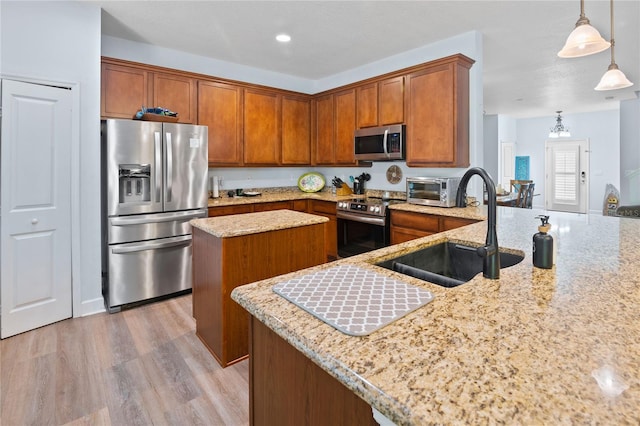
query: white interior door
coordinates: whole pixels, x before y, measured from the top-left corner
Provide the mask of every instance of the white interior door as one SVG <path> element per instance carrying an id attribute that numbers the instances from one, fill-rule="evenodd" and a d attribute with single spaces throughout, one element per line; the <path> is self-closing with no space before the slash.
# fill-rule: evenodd
<path id="1" fill-rule="evenodd" d="M 0 337 L 4 338 L 70 317 L 72 313 L 71 260 L 71 174 L 70 170 L 71 138 L 71 90 L 8 80 L 1 80 L 2 102 L 0 168 L 0 308 Z"/>
<path id="2" fill-rule="evenodd" d="M 510 186 L 510 180 L 515 179 L 515 154 L 514 143 L 510 142 L 504 142 L 500 144 L 501 148 L 500 155 L 500 178 L 499 183 L 502 185 L 503 189 L 509 190 Z"/>
<path id="3" fill-rule="evenodd" d="M 588 204 L 588 192 L 589 160 L 588 156 L 589 140 L 571 140 L 569 141 L 547 141 L 545 147 L 546 152 L 545 167 L 545 208 L 551 210 L 580 213 L 586 213 Z"/>

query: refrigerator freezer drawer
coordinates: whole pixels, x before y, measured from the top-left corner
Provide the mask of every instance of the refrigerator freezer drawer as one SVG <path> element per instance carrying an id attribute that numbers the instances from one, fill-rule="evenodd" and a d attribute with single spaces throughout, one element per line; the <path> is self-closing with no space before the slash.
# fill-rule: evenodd
<path id="1" fill-rule="evenodd" d="M 108 283 L 107 302 L 109 310 L 122 305 L 137 302 L 186 290 L 191 288 L 191 266 L 192 248 L 191 235 L 134 243 L 121 244 L 109 246 L 108 259 Z"/>
<path id="2" fill-rule="evenodd" d="M 108 218 L 108 244 L 115 244 L 164 238 L 180 235 L 186 235 L 191 234 L 190 220 L 196 218 L 207 217 L 207 209 L 199 209 L 190 211 L 174 212 L 114 217 Z"/>

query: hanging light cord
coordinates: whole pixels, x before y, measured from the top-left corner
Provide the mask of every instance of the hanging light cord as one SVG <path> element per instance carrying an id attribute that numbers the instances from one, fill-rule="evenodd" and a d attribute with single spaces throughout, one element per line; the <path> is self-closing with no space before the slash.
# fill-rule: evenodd
<path id="1" fill-rule="evenodd" d="M 614 46 L 615 42 L 614 37 L 614 13 L 613 0 L 610 0 L 610 16 L 611 38 L 611 63 L 610 67 L 615 64 L 614 53 Z"/>

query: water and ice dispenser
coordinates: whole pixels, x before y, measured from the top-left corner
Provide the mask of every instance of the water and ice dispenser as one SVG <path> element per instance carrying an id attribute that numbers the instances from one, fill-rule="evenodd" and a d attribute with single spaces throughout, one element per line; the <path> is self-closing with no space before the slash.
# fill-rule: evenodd
<path id="1" fill-rule="evenodd" d="M 151 168 L 149 164 L 121 164 L 119 167 L 119 203 L 132 203 L 149 202 L 151 195 Z"/>

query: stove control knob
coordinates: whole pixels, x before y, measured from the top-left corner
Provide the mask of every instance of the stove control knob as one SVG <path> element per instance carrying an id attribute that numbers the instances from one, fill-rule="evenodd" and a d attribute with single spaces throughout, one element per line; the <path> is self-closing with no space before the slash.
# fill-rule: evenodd
<path id="1" fill-rule="evenodd" d="M 375 210 L 375 207 L 374 206 L 370 206 L 369 210 L 372 212 L 376 211 Z"/>
<path id="2" fill-rule="evenodd" d="M 380 207 L 375 207 L 375 212 L 378 213 L 380 212 Z"/>

